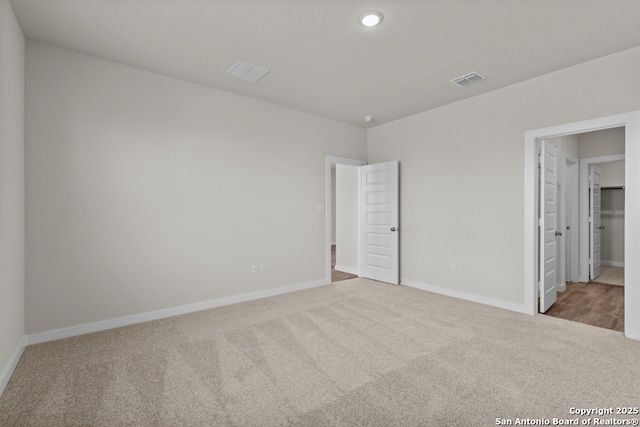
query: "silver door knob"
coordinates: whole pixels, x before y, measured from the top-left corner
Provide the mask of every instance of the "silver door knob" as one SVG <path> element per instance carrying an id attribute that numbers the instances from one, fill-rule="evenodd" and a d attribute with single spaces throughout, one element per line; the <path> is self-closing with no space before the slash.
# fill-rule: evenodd
<path id="1" fill-rule="evenodd" d="M 395 232 L 396 231 L 396 227 L 391 227 L 390 231 Z"/>

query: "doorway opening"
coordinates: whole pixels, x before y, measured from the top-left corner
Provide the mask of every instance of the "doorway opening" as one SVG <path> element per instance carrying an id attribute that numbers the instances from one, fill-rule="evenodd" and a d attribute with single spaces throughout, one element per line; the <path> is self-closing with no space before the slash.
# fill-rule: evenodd
<path id="1" fill-rule="evenodd" d="M 545 279 L 539 271 L 538 253 L 545 250 L 538 242 L 539 213 L 540 205 L 538 198 L 540 188 L 538 168 L 538 146 L 540 141 L 557 137 L 585 134 L 591 132 L 617 128 L 624 134 L 624 153 L 622 159 L 608 156 L 588 155 L 583 154 L 579 162 L 580 168 L 580 183 L 579 204 L 580 218 L 578 252 L 578 280 L 585 286 L 593 286 L 588 290 L 596 290 L 593 282 L 589 284 L 589 276 L 591 268 L 588 255 L 585 259 L 584 253 L 589 253 L 590 242 L 594 239 L 590 232 L 589 214 L 584 214 L 584 205 L 590 204 L 588 179 L 586 185 L 583 171 L 598 163 L 608 163 L 626 159 L 624 173 L 624 218 L 621 219 L 624 224 L 624 256 L 629 259 L 640 254 L 640 239 L 637 233 L 640 229 L 640 220 L 636 219 L 640 213 L 640 189 L 635 183 L 639 180 L 640 156 L 640 111 L 529 131 L 525 133 L 525 306 L 532 315 L 538 314 L 538 295 Z M 623 292 L 624 318 L 623 327 L 626 337 L 640 339 L 640 274 L 640 267 L 629 264 L 624 266 L 624 287 Z M 567 293 L 572 285 L 571 281 L 575 276 L 575 246 L 565 234 L 563 240 L 566 245 L 563 254 L 566 258 L 556 266 L 565 272 L 562 279 L 567 281 Z M 574 212 L 568 207 L 566 211 L 559 211 L 560 226 L 554 231 L 569 235 L 574 230 L 568 219 Z M 560 157 L 559 165 L 568 166 L 568 170 L 575 166 L 576 155 L 571 158 Z M 558 278 L 558 271 L 547 274 L 549 277 Z M 566 233 L 567 223 L 571 227 L 571 231 Z M 598 161 L 594 161 L 598 157 L 607 157 Z M 563 194 L 561 189 L 559 196 Z"/>
<path id="2" fill-rule="evenodd" d="M 332 266 L 332 283 L 359 277 L 360 273 L 359 260 L 360 256 L 359 191 L 359 167 L 350 165 L 338 164 L 332 169 L 334 183 L 333 190 L 333 210 L 332 215 L 334 219 L 333 223 Z"/>
<path id="3" fill-rule="evenodd" d="M 357 277 L 359 276 L 359 265 L 348 262 L 338 263 L 338 251 L 343 256 L 345 252 L 352 253 L 354 244 L 351 238 L 345 239 L 345 233 L 348 229 L 351 233 L 355 233 L 355 243 L 359 245 L 359 226 L 357 222 L 352 220 L 359 215 L 358 197 L 350 197 L 354 184 L 356 193 L 358 181 L 353 182 L 352 177 L 359 166 L 365 165 L 367 161 L 331 156 L 326 156 L 325 174 L 326 178 L 326 229 L 327 233 L 325 250 L 327 271 L 326 278 L 327 283 L 332 283 Z M 359 249 L 355 248 L 357 255 L 359 255 Z M 345 257 L 341 256 L 340 261 Z"/>
<path id="4" fill-rule="evenodd" d="M 540 306 L 540 311 L 551 316 L 624 332 L 624 195 L 614 200 L 610 197 L 613 189 L 624 188 L 625 180 L 625 127 L 608 129 L 544 139 L 544 144 L 551 144 L 558 152 L 557 208 L 558 219 L 555 225 L 556 235 L 553 239 L 557 245 L 556 298 L 552 305 Z M 613 206 L 612 201 L 622 202 Z"/>
<path id="5" fill-rule="evenodd" d="M 602 259 L 601 274 L 596 280 L 600 283 L 624 287 L 624 275 L 625 261 L 624 246 L 625 188 L 624 181 L 621 183 L 611 183 L 602 187 Z M 617 162 L 609 165 L 624 169 L 626 162 Z"/>
<path id="6" fill-rule="evenodd" d="M 395 285 L 399 285 L 399 161 L 390 161 L 368 165 L 364 161 L 326 156 L 326 279 L 328 283 L 332 282 L 332 271 L 339 271 Z M 332 260 L 335 241 L 335 264 Z M 339 278 L 335 272 L 333 278 Z M 334 164 L 337 171 L 333 172 Z M 334 215 L 334 206 L 337 208 Z"/>

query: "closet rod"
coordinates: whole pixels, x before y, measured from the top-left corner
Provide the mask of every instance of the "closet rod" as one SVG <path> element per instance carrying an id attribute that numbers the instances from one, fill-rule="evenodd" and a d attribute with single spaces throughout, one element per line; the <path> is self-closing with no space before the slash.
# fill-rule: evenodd
<path id="1" fill-rule="evenodd" d="M 601 187 L 601 190 L 623 190 L 626 188 L 623 186 L 610 186 L 606 187 Z"/>

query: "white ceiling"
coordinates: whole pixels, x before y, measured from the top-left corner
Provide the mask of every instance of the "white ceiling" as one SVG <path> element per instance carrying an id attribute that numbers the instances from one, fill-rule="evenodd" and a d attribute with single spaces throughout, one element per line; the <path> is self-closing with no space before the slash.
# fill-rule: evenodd
<path id="1" fill-rule="evenodd" d="M 28 38 L 207 86 L 259 99 L 360 126 L 371 126 L 407 116 L 609 54 L 640 45 L 640 0 L 257 0 L 11 0 L 19 22 Z M 224 74 L 238 59 L 270 70 L 269 74 L 255 84 Z M 385 20 L 378 28 L 364 28 L 357 23 L 358 14 L 371 9 L 382 11 Z M 455 87 L 449 80 L 472 71 L 478 71 L 488 79 L 463 88 Z M 370 114 L 376 119 L 367 125 L 362 118 Z"/>

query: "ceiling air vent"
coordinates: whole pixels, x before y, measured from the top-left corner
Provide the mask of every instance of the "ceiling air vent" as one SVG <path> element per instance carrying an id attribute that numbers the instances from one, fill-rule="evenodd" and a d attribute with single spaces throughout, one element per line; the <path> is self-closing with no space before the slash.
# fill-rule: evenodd
<path id="1" fill-rule="evenodd" d="M 258 81 L 270 71 L 268 70 L 242 61 L 238 61 L 227 70 L 226 74 L 246 80 L 250 81 L 254 83 Z"/>
<path id="2" fill-rule="evenodd" d="M 466 86 L 475 82 L 485 79 L 486 78 L 477 72 L 475 71 L 470 73 L 451 80 L 451 84 L 452 83 L 460 87 Z"/>

